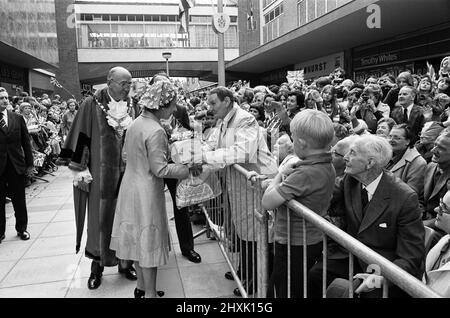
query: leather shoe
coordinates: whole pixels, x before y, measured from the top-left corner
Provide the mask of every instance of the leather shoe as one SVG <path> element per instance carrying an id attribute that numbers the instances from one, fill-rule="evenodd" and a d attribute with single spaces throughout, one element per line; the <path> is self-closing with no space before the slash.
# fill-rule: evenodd
<path id="1" fill-rule="evenodd" d="M 201 261 L 201 257 L 198 253 L 193 250 L 191 250 L 186 253 L 182 253 L 182 255 L 186 257 L 190 261 L 194 263 L 200 263 Z"/>
<path id="2" fill-rule="evenodd" d="M 17 236 L 19 236 L 21 240 L 29 240 L 30 238 L 30 234 L 26 231 L 22 231 L 24 232 L 19 233 L 21 232 L 17 232 Z"/>
<path id="3" fill-rule="evenodd" d="M 119 273 L 125 274 L 125 277 L 130 280 L 134 281 L 137 280 L 137 276 L 136 271 L 131 265 L 131 267 L 123 269 L 119 268 Z"/>
<path id="4" fill-rule="evenodd" d="M 225 276 L 226 279 L 230 280 L 234 280 L 234 278 L 231 272 L 232 271 L 227 271 L 229 272 L 226 272 L 224 276 Z"/>
<path id="5" fill-rule="evenodd" d="M 101 279 L 102 275 L 101 274 L 97 274 L 91 273 L 91 274 L 88 280 L 88 287 L 90 290 L 97 289 L 101 284 Z"/>
<path id="6" fill-rule="evenodd" d="M 253 284 L 251 279 L 250 282 L 247 287 L 247 282 L 244 280 L 242 283 L 247 292 L 247 295 L 252 295 L 253 293 Z M 241 293 L 238 287 L 233 290 L 233 294 L 238 297 L 242 297 Z"/>
<path id="7" fill-rule="evenodd" d="M 5 234 L 4 234 L 0 236 L 0 244 L 5 238 Z"/>
<path id="8" fill-rule="evenodd" d="M 134 293 L 134 298 L 145 298 L 145 291 L 143 290 L 141 290 L 137 288 L 135 288 Z M 160 297 L 163 297 L 165 294 L 165 292 L 163 291 L 157 291 L 157 295 Z"/>

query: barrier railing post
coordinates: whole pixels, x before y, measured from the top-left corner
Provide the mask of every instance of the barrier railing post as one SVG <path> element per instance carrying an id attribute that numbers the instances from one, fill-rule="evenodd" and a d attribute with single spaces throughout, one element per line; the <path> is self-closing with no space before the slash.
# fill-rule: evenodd
<path id="1" fill-rule="evenodd" d="M 327 286 L 326 281 L 327 283 L 327 237 L 325 233 L 323 233 L 323 271 L 322 288 L 323 298 L 326 298 L 326 294 Z"/>
<path id="2" fill-rule="evenodd" d="M 349 298 L 353 298 L 353 292 L 354 294 L 353 287 L 353 280 L 354 272 L 353 274 L 354 265 L 354 261 L 353 254 L 351 253 L 349 253 Z"/>
<path id="3" fill-rule="evenodd" d="M 291 241 L 290 212 L 290 210 L 288 206 L 287 209 L 287 247 L 286 245 L 287 251 L 287 298 L 290 298 L 291 294 L 291 251 L 290 247 Z"/>
<path id="4" fill-rule="evenodd" d="M 307 298 L 307 247 L 306 228 L 306 221 L 303 217 L 302 220 L 302 225 L 303 237 L 302 241 L 303 251 L 303 274 L 302 272 L 303 278 L 303 298 Z"/>

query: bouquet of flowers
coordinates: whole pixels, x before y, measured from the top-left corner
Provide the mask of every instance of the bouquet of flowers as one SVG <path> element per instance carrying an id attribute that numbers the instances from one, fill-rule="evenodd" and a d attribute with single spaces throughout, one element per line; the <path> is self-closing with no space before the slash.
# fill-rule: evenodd
<path id="1" fill-rule="evenodd" d="M 179 128 L 178 130 L 177 128 L 172 131 L 171 140 L 170 151 L 172 160 L 176 163 L 181 164 L 185 164 L 189 165 L 198 164 L 202 162 L 202 141 L 201 137 L 189 130 Z"/>

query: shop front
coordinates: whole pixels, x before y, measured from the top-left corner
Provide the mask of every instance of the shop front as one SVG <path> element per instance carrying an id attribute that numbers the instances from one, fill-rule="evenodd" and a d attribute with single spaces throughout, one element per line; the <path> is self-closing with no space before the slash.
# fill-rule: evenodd
<path id="1" fill-rule="evenodd" d="M 0 62 L 0 87 L 5 88 L 10 96 L 18 95 L 21 92 L 28 92 L 29 87 L 28 80 L 28 70 L 26 69 Z"/>
<path id="2" fill-rule="evenodd" d="M 397 76 L 400 72 L 407 71 L 420 75 L 426 74 L 428 70 L 427 63 L 433 65 L 435 71 L 438 72 L 441 60 L 446 56 L 450 55 L 450 25 L 448 24 L 430 32 L 417 34 L 417 31 L 414 36 L 405 36 L 399 39 L 385 41 L 381 44 L 356 48 L 354 48 L 352 53 L 353 59 L 353 76 L 357 82 L 363 83 L 368 77 L 373 76 L 379 77 L 387 73 Z"/>
<path id="3" fill-rule="evenodd" d="M 321 77 L 330 75 L 336 68 L 340 67 L 345 70 L 344 59 L 344 52 L 340 52 L 325 56 L 312 60 L 307 61 L 300 63 L 295 64 L 294 70 L 303 70 L 305 80 L 311 79 L 315 79 Z"/>

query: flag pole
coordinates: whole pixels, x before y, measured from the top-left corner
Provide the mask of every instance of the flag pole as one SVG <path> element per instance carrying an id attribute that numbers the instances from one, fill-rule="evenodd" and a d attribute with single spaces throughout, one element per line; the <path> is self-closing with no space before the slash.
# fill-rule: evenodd
<path id="1" fill-rule="evenodd" d="M 225 80 L 224 49 L 224 33 L 218 32 L 218 85 L 221 86 L 225 86 Z M 217 4 L 218 8 L 218 13 L 223 13 L 223 0 L 218 0 Z"/>

